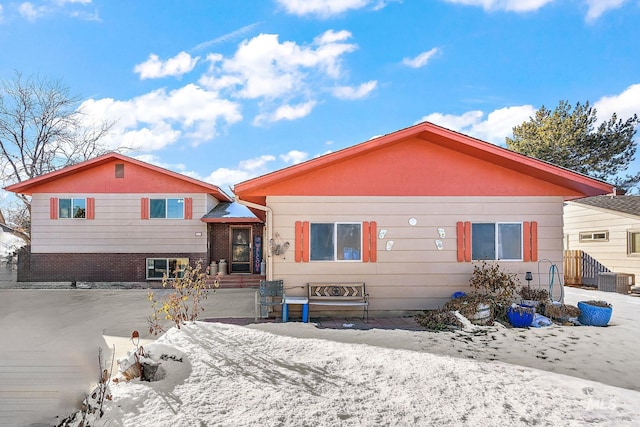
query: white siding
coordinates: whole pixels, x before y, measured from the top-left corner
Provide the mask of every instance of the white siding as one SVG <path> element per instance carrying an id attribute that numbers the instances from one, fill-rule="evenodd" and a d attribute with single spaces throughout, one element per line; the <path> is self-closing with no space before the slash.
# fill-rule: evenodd
<path id="1" fill-rule="evenodd" d="M 567 203 L 564 210 L 565 216 L 564 232 L 567 237 L 567 249 L 574 250 L 581 250 L 587 253 L 613 272 L 635 274 L 636 280 L 640 279 L 640 257 L 627 255 L 627 232 L 632 229 L 640 230 L 640 217 L 594 208 L 576 203 Z M 607 231 L 610 236 L 608 241 L 579 242 L 579 232 L 589 232 L 591 231 Z"/>
<path id="2" fill-rule="evenodd" d="M 562 227 L 562 198 L 557 197 L 280 197 L 268 197 L 267 204 L 273 211 L 273 232 L 284 242 L 290 242 L 290 248 L 284 256 L 273 256 L 273 278 L 283 279 L 291 294 L 301 295 L 305 284 L 310 281 L 365 282 L 370 295 L 372 310 L 411 310 L 437 307 L 448 300 L 454 291 L 469 291 L 468 282 L 474 263 L 457 263 L 456 222 L 461 221 L 481 222 L 538 221 L 538 259 L 548 259 L 562 269 L 563 232 Z M 327 262 L 296 263 L 294 259 L 295 221 L 325 222 L 376 221 L 378 230 L 387 230 L 386 237 L 377 240 L 377 263 Z M 534 284 L 538 283 L 538 263 L 500 261 L 500 265 L 510 272 L 518 274 L 523 285 L 526 270 L 534 273 Z M 444 249 L 436 249 L 435 239 L 439 239 L 438 228 L 445 229 Z M 548 286 L 548 264 L 541 271 L 542 284 Z M 395 243 L 389 252 L 384 248 L 390 239 Z M 411 217 L 417 220 L 415 227 L 408 224 Z"/>
<path id="3" fill-rule="evenodd" d="M 212 203 L 205 194 L 108 194 L 65 195 L 61 194 L 36 194 L 32 200 L 32 253 L 142 253 L 157 252 L 162 253 L 207 252 L 207 225 L 200 220 Z M 176 198 L 191 197 L 193 201 L 193 220 L 180 219 L 141 219 L 141 197 L 162 198 Z M 50 197 L 93 197 L 95 201 L 95 219 L 50 219 Z"/>

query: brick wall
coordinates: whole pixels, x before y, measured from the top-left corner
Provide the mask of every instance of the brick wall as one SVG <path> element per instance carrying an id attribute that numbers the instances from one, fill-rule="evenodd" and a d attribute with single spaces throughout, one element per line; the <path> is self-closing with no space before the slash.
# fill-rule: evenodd
<path id="1" fill-rule="evenodd" d="M 225 259 L 229 263 L 230 255 L 230 224 L 224 223 L 211 223 L 208 229 L 209 233 L 210 251 L 208 262 L 215 261 L 217 262 L 221 259 Z M 262 236 L 264 227 L 262 223 L 252 224 L 252 237 L 258 236 Z M 265 246 L 265 242 L 263 241 L 263 249 Z M 242 224 L 233 224 L 237 226 Z"/>
<path id="2" fill-rule="evenodd" d="M 188 258 L 193 266 L 198 259 L 203 259 L 203 267 L 206 266 L 208 254 L 204 253 L 183 253 L 173 254 L 155 253 L 133 254 L 108 254 L 104 253 L 76 254 L 65 254 L 59 253 L 44 254 L 40 253 L 32 254 L 27 250 L 19 253 L 17 281 L 23 282 L 146 282 L 146 258 Z"/>

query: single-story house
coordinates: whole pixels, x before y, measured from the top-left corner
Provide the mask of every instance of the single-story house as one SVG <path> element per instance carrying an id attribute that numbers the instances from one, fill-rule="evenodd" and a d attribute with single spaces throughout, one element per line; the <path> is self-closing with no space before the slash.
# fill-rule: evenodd
<path id="1" fill-rule="evenodd" d="M 31 196 L 31 248 L 21 252 L 18 263 L 18 281 L 138 282 L 160 280 L 165 275 L 201 260 L 205 267 L 213 261 L 227 274 L 261 274 L 263 222 L 245 207 L 238 204 L 218 187 L 117 153 L 108 154 L 28 180 L 8 186 L 6 190 Z"/>
<path id="2" fill-rule="evenodd" d="M 371 310 L 417 310 L 441 306 L 455 291 L 469 291 L 468 282 L 476 260 L 495 260 L 508 271 L 516 273 L 523 284 L 526 271 L 534 274 L 533 285 L 538 283 L 538 262 L 548 260 L 561 269 L 563 257 L 563 203 L 569 200 L 612 193 L 615 189 L 611 185 L 430 123 L 425 122 L 347 148 L 237 184 L 234 189 L 237 201 L 244 204 L 265 221 L 265 243 L 270 250 L 267 255 L 267 279 L 283 279 L 288 296 L 304 296 L 307 282 L 365 282 Z M 548 285 L 546 270 L 540 280 Z"/>
<path id="3" fill-rule="evenodd" d="M 565 249 L 572 251 L 582 251 L 613 273 L 633 275 L 632 280 L 640 276 L 640 195 L 601 195 L 566 201 L 564 209 L 564 221 Z M 593 280 L 593 285 L 597 284 L 597 280 Z"/>

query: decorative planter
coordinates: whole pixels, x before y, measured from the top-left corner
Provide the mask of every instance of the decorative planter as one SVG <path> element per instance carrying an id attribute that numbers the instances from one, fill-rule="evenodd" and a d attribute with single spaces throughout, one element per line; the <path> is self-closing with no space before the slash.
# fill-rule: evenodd
<path id="1" fill-rule="evenodd" d="M 472 317 L 471 322 L 478 325 L 485 325 L 491 322 L 491 310 L 489 304 L 479 303 L 477 307 L 476 313 Z"/>
<path id="2" fill-rule="evenodd" d="M 578 302 L 578 308 L 580 309 L 580 313 L 578 320 L 582 325 L 595 326 L 607 326 L 612 314 L 612 307 L 602 307 L 591 305 L 583 301 Z"/>
<path id="3" fill-rule="evenodd" d="M 518 328 L 523 328 L 531 326 L 534 316 L 535 310 L 531 307 L 520 306 L 518 307 L 509 307 L 507 312 L 507 316 L 512 326 Z"/>
<path id="4" fill-rule="evenodd" d="M 522 299 L 520 305 L 526 307 L 531 307 L 535 309 L 533 310 L 536 310 L 540 303 L 540 301 L 534 300 L 530 300 Z"/>

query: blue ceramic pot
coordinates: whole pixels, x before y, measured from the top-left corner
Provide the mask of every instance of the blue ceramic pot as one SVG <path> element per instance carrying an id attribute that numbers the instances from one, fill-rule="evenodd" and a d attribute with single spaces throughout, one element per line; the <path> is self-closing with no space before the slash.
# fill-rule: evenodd
<path id="1" fill-rule="evenodd" d="M 587 304 L 582 301 L 578 302 L 578 308 L 580 309 L 580 313 L 578 320 L 582 325 L 595 326 L 607 326 L 612 314 L 612 307 L 600 307 Z"/>
<path id="2" fill-rule="evenodd" d="M 530 307 L 522 307 L 515 309 L 513 307 L 509 307 L 507 313 L 508 318 L 512 326 L 518 328 L 523 328 L 531 326 L 533 321 L 534 315 L 535 310 Z"/>

